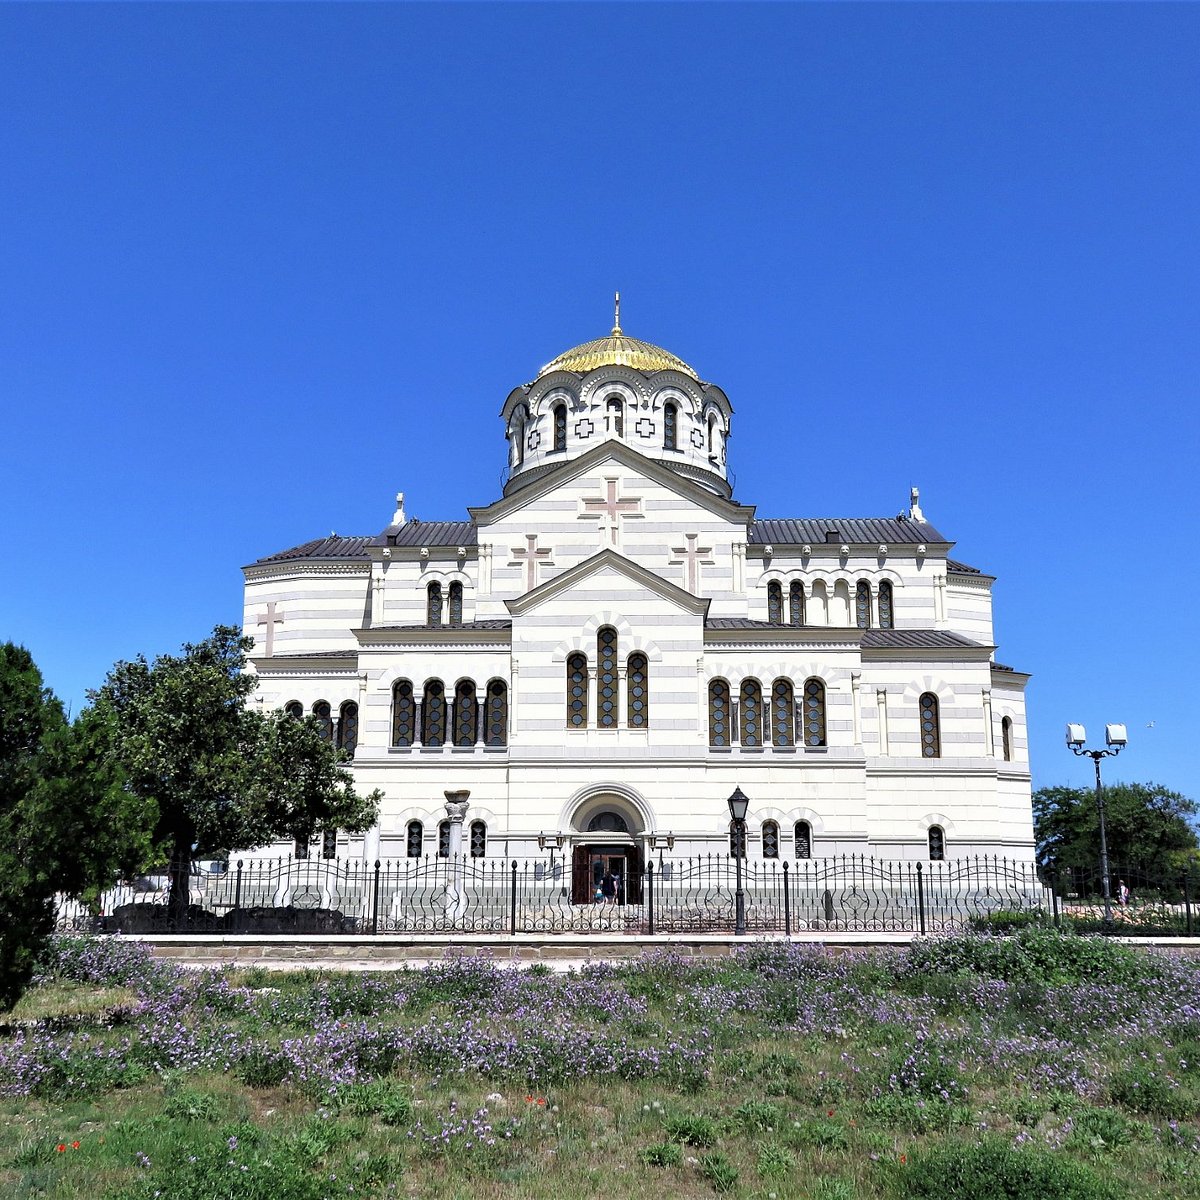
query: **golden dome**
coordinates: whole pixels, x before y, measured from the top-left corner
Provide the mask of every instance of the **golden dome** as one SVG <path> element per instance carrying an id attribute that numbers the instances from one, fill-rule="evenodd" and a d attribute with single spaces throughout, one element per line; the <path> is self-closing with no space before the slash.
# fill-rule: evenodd
<path id="1" fill-rule="evenodd" d="M 699 383 L 699 377 L 692 367 L 665 349 L 624 334 L 619 323 L 619 294 L 614 325 L 608 336 L 581 344 L 562 353 L 539 371 L 538 378 L 559 370 L 584 374 L 606 365 L 626 366 L 648 374 L 664 370 L 680 371 Z"/>

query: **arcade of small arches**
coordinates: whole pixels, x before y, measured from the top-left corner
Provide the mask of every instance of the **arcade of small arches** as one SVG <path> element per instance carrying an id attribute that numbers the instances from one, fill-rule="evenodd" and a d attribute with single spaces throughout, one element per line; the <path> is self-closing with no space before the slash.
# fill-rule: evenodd
<path id="1" fill-rule="evenodd" d="M 395 682 L 392 691 L 392 727 L 391 746 L 396 747 L 442 748 L 447 745 L 464 748 L 480 745 L 493 748 L 508 746 L 508 686 L 504 680 L 492 679 L 486 685 L 481 698 L 475 680 L 461 679 L 455 685 L 452 695 L 448 695 L 444 682 L 439 679 L 426 680 L 419 698 L 411 680 L 401 679 Z"/>
<path id="2" fill-rule="evenodd" d="M 649 725 L 649 661 L 647 655 L 639 651 L 629 654 L 621 666 L 617 630 L 611 626 L 603 626 L 597 631 L 596 670 L 591 672 L 587 655 L 581 652 L 570 653 L 566 661 L 566 680 L 567 694 L 566 717 L 568 729 L 586 729 L 589 725 L 590 696 L 595 695 L 596 727 L 602 729 L 617 729 L 621 723 L 620 715 L 623 710 L 625 728 L 644 730 Z"/>
<path id="3" fill-rule="evenodd" d="M 418 819 L 408 820 L 405 830 L 406 858 L 422 858 L 425 853 L 425 823 Z M 488 833 L 486 821 L 477 819 L 469 823 L 468 830 L 468 853 L 471 858 L 486 858 Z M 437 857 L 448 858 L 451 852 L 451 823 L 449 819 L 444 819 L 439 822 L 436 830 L 437 844 Z"/>
<path id="4" fill-rule="evenodd" d="M 891 581 L 882 580 L 874 590 L 869 581 L 863 579 L 856 582 L 853 597 L 853 623 L 851 619 L 851 596 L 849 583 L 843 579 L 834 582 L 831 589 L 824 580 L 813 580 L 806 593 L 804 582 L 796 578 L 788 582 L 785 594 L 784 581 L 770 580 L 767 584 L 768 623 L 781 626 L 830 625 L 847 628 L 852 624 L 861 629 L 875 628 L 894 629 L 894 591 Z"/>
<path id="5" fill-rule="evenodd" d="M 432 627 L 441 627 L 445 625 L 452 627 L 460 627 L 463 623 L 463 584 L 459 581 L 452 581 L 444 591 L 440 581 L 432 581 L 427 588 L 427 610 L 426 623 Z"/>
<path id="6" fill-rule="evenodd" d="M 353 758 L 357 746 L 359 725 L 359 711 L 357 703 L 349 700 L 341 704 L 336 719 L 329 701 L 322 699 L 314 703 L 311 713 L 324 740 L 332 744 L 348 758 Z M 291 719 L 301 720 L 305 715 L 303 705 L 296 699 L 285 704 L 284 713 Z"/>

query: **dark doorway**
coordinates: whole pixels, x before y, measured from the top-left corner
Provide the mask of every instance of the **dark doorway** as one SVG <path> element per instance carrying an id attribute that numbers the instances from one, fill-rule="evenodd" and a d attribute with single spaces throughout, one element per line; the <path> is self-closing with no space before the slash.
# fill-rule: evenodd
<path id="1" fill-rule="evenodd" d="M 624 845 L 587 844 L 574 847 L 572 881 L 572 902 L 580 904 L 594 903 L 605 873 L 610 870 L 617 880 L 616 903 L 642 903 L 642 855 L 637 847 Z"/>

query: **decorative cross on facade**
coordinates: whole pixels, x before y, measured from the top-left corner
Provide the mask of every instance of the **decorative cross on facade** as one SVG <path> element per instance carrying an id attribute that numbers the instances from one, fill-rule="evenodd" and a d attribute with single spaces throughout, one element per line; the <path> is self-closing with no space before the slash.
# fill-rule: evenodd
<path id="1" fill-rule="evenodd" d="M 517 547 L 512 549 L 512 559 L 519 562 L 523 560 L 525 564 L 526 580 L 526 591 L 532 591 L 537 585 L 537 568 L 539 560 L 549 562 L 553 553 L 551 549 L 541 549 L 537 548 L 538 534 L 526 534 L 527 547 L 523 548 Z"/>
<path id="2" fill-rule="evenodd" d="M 699 595 L 699 568 L 703 565 L 715 565 L 715 560 L 710 557 L 713 547 L 697 547 L 698 535 L 689 533 L 685 535 L 687 546 L 672 548 L 672 553 L 679 556 L 670 560 L 670 565 L 684 565 L 688 591 Z"/>
<path id="3" fill-rule="evenodd" d="M 606 495 L 602 498 L 585 498 L 582 502 L 583 506 L 582 514 L 585 518 L 596 517 L 600 519 L 602 532 L 606 534 L 604 542 L 615 549 L 619 542 L 620 521 L 623 516 L 641 516 L 641 498 L 618 499 L 617 493 L 620 481 L 616 478 L 607 478 L 605 482 L 606 486 Z"/>
<path id="4" fill-rule="evenodd" d="M 265 636 L 265 654 L 268 658 L 273 655 L 274 645 L 274 625 L 284 623 L 284 618 L 276 613 L 276 602 L 272 601 L 267 604 L 267 611 L 265 615 L 258 618 L 257 625 L 261 626 L 266 625 Z"/>

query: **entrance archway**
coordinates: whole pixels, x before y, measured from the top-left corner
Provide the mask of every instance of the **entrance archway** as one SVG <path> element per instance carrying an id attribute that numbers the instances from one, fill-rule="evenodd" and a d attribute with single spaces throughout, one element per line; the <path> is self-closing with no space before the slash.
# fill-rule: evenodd
<path id="1" fill-rule="evenodd" d="M 642 899 L 643 854 L 639 836 L 644 830 L 644 821 L 637 807 L 626 797 L 613 793 L 600 793 L 580 801 L 570 823 L 573 831 L 572 902 L 581 904 L 604 902 L 640 904 Z"/>

